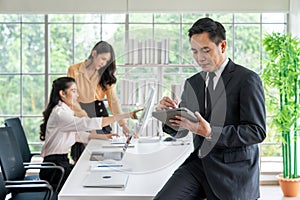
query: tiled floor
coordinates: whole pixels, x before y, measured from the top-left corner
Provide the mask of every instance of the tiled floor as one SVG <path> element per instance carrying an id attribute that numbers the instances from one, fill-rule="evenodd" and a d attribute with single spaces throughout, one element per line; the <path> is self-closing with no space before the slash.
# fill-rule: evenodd
<path id="1" fill-rule="evenodd" d="M 267 185 L 265 186 L 261 186 L 261 196 L 260 200 L 300 200 L 300 191 L 298 197 L 290 198 L 292 197 L 283 197 L 282 190 L 281 192 L 280 186 L 276 185 L 272 185 L 268 186 Z"/>

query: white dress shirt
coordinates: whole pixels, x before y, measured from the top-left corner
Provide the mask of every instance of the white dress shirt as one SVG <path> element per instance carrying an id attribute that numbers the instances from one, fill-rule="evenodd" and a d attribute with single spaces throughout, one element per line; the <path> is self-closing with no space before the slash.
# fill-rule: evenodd
<path id="1" fill-rule="evenodd" d="M 214 82 L 213 88 L 214 90 L 216 86 L 221 76 L 221 75 L 229 61 L 228 57 L 215 72 L 214 70 L 215 75 L 216 75 L 213 79 L 213 84 Z M 208 85 L 209 77 L 208 78 L 208 74 L 207 72 L 206 79 L 206 85 Z"/>
<path id="2" fill-rule="evenodd" d="M 59 104 L 54 107 L 51 113 L 47 123 L 46 129 L 45 142 L 42 149 L 41 156 L 43 157 L 54 154 L 65 154 L 69 153 L 70 148 L 75 142 L 88 143 L 88 138 L 90 133 L 86 131 L 102 129 L 102 118 L 98 118 L 78 117 L 74 116 L 74 112 L 64 103 L 60 101 Z"/>

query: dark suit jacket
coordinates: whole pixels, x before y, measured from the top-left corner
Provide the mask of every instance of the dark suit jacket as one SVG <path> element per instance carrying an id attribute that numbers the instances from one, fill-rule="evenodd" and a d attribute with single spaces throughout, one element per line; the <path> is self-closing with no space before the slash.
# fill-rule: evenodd
<path id="1" fill-rule="evenodd" d="M 234 63 L 230 59 L 216 86 L 214 95 L 212 98 L 212 111 L 205 116 L 205 72 L 198 73 L 186 80 L 181 102 L 179 107 L 186 107 L 192 111 L 197 111 L 209 121 L 212 128 L 212 139 L 207 139 L 198 135 L 194 134 L 194 142 L 195 152 L 185 161 L 188 162 L 192 159 L 199 159 L 198 152 L 204 152 L 200 156 L 208 182 L 212 190 L 219 199 L 242 200 L 259 199 L 259 150 L 257 144 L 263 141 L 266 137 L 265 130 L 265 115 L 264 94 L 262 84 L 258 75 L 252 71 Z M 186 130 L 176 132 L 165 124 L 164 131 L 175 137 L 183 137 L 189 132 Z"/>

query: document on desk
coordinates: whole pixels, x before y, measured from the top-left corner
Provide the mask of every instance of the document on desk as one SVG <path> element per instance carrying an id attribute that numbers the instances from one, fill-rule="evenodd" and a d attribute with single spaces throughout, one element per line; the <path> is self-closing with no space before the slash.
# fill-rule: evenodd
<path id="1" fill-rule="evenodd" d="M 100 172 L 92 171 L 91 173 L 87 175 L 83 182 L 83 186 L 86 187 L 91 187 L 110 188 L 122 188 L 126 187 L 129 175 L 127 173 L 119 172 Z"/>
<path id="2" fill-rule="evenodd" d="M 110 160 L 114 160 L 118 161 L 122 159 L 124 153 L 122 149 L 115 149 L 114 148 L 107 150 L 108 149 L 95 150 L 91 152 L 90 161 L 99 161 Z"/>
<path id="3" fill-rule="evenodd" d="M 102 148 L 123 148 L 125 144 L 125 142 L 123 143 L 119 142 L 121 143 L 114 143 L 106 144 L 102 145 Z M 128 146 L 128 147 L 133 148 L 134 146 L 134 144 L 130 143 Z"/>

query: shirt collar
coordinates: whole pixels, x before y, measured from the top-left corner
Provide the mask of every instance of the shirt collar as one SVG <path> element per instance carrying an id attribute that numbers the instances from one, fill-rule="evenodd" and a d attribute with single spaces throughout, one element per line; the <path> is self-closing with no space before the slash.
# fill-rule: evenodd
<path id="1" fill-rule="evenodd" d="M 220 77 L 225 68 L 229 61 L 229 60 L 227 57 L 226 59 L 216 71 L 215 70 L 216 77 Z"/>
<path id="2" fill-rule="evenodd" d="M 86 69 L 86 66 L 85 61 L 81 63 L 79 69 L 79 70 L 81 73 L 85 73 Z"/>
<path id="3" fill-rule="evenodd" d="M 60 100 L 59 99 L 58 106 L 59 106 L 63 108 L 63 109 L 67 109 L 72 111 L 72 110 L 67 104 Z"/>

